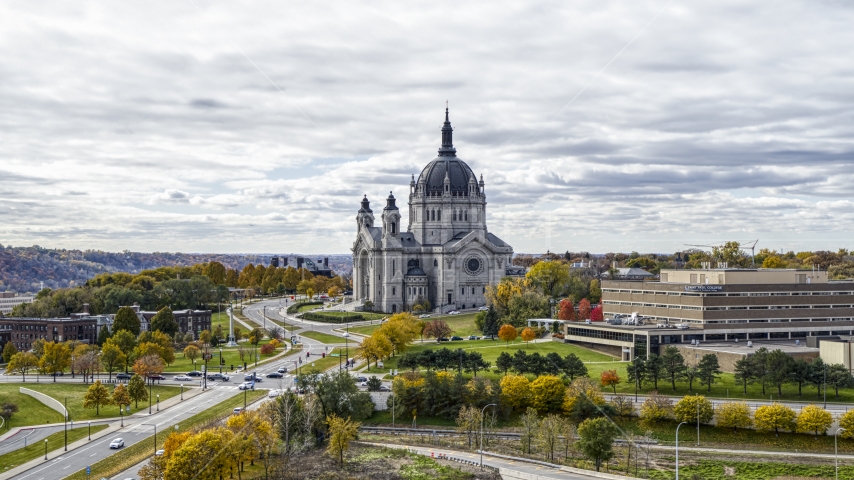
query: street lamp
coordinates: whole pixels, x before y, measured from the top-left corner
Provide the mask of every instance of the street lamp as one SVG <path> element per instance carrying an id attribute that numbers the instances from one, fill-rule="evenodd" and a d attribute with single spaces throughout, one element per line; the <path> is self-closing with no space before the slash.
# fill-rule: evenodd
<path id="1" fill-rule="evenodd" d="M 88 421 L 88 440 L 91 441 L 91 421 Z"/>
<path id="2" fill-rule="evenodd" d="M 67 426 L 68 418 L 67 401 L 67 397 L 65 397 L 64 408 L 65 406 L 65 412 L 64 419 L 65 417 L 64 428 L 64 451 L 67 451 Z"/>
<path id="3" fill-rule="evenodd" d="M 834 437 L 835 464 L 835 476 L 836 480 L 838 480 L 838 435 L 840 431 L 843 431 L 847 429 L 839 427 L 835 432 Z"/>
<path id="4" fill-rule="evenodd" d="M 157 412 L 159 412 L 159 394 L 157 394 Z"/>
<path id="5" fill-rule="evenodd" d="M 143 423 L 145 424 L 139 424 L 142 426 L 152 426 L 154 429 L 154 437 L 153 435 L 154 443 L 154 454 L 156 457 L 157 447 L 157 442 L 156 433 L 157 435 L 156 428 L 156 424 L 147 424 Z M 158 463 L 154 462 L 155 468 L 155 478 L 156 476 L 156 472 L 157 464 Z"/>
<path id="6" fill-rule="evenodd" d="M 48 443 L 48 439 L 46 439 L 44 440 L 45 450 L 45 458 L 43 459 L 47 460 L 48 459 L 47 456 Z"/>
<path id="7" fill-rule="evenodd" d="M 342 335 L 345 339 L 345 354 L 347 362 L 348 367 L 347 367 L 349 370 L 349 334 L 350 333 L 346 332 Z"/>
<path id="8" fill-rule="evenodd" d="M 149 414 L 153 413 L 152 412 L 152 388 L 153 380 L 149 379 L 148 378 L 149 384 Z"/>
<path id="9" fill-rule="evenodd" d="M 491 406 L 497 406 L 497 404 L 489 404 L 484 406 L 481 413 L 481 420 L 480 443 L 480 466 L 482 470 L 483 464 L 483 431 L 484 415 L 485 409 Z"/>
<path id="10" fill-rule="evenodd" d="M 683 425 L 687 423 L 688 422 L 682 422 L 677 426 L 676 433 L 676 444 L 675 467 L 675 479 L 678 480 L 679 478 L 679 471 L 678 448 L 678 436 L 679 428 Z"/>
<path id="11" fill-rule="evenodd" d="M 123 423 L 124 409 L 122 405 L 120 405 L 120 410 L 121 426 L 123 429 Z"/>
<path id="12" fill-rule="evenodd" d="M 180 385 L 181 389 L 181 401 L 183 401 L 183 394 L 184 384 L 182 384 Z"/>

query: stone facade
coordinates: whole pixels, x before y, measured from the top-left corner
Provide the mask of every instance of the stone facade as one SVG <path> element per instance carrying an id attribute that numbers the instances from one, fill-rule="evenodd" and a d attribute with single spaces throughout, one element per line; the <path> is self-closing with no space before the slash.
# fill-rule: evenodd
<path id="1" fill-rule="evenodd" d="M 357 217 L 357 238 L 352 248 L 354 263 L 353 275 L 354 298 L 373 302 L 375 309 L 388 312 L 407 311 L 414 305 L 429 302 L 432 310 L 442 312 L 485 305 L 485 287 L 498 283 L 506 274 L 513 254 L 513 248 L 487 230 L 485 188 L 483 178 L 478 181 L 469 167 L 457 157 L 452 141 L 452 130 L 446 108 L 446 117 L 442 132 L 442 146 L 437 157 L 426 166 L 417 180 L 412 176 L 409 194 L 408 229 L 401 232 L 401 215 L 394 196 L 390 192 L 380 218 L 381 226 L 375 226 L 375 218 L 367 197 L 363 198 Z"/>

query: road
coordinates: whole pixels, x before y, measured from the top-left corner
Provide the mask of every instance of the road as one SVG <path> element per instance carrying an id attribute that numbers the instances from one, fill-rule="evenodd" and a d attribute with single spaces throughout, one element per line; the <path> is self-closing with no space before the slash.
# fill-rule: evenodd
<path id="1" fill-rule="evenodd" d="M 116 438 L 123 438 L 126 447 L 134 444 L 152 435 L 156 425 L 157 431 L 166 431 L 181 421 L 237 394 L 237 388 L 229 385 L 217 385 L 205 392 L 162 411 L 148 415 L 139 413 L 125 419 L 125 427 L 109 435 L 88 443 L 11 478 L 18 480 L 43 480 L 60 478 L 71 474 L 103 459 L 116 452 L 109 448 L 109 443 Z"/>
<path id="2" fill-rule="evenodd" d="M 53 433 L 62 432 L 66 426 L 59 425 L 57 426 L 34 428 L 22 428 L 19 432 L 12 436 L 0 441 L 0 455 L 28 446 L 43 440 Z M 101 425 L 111 423 L 108 421 L 91 421 L 92 425 Z M 87 422 L 77 424 L 77 428 L 86 428 Z"/>

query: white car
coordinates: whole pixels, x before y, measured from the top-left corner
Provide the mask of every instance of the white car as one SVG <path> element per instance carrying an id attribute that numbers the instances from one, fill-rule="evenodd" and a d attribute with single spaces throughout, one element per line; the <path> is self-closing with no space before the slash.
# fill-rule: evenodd
<path id="1" fill-rule="evenodd" d="M 253 387 L 252 382 L 242 382 L 238 387 L 239 390 L 246 390 L 253 389 Z"/>
<path id="2" fill-rule="evenodd" d="M 429 318 L 432 316 L 428 314 L 422 314 L 424 315 L 420 315 L 419 318 L 424 319 Z"/>
<path id="3" fill-rule="evenodd" d="M 276 389 L 273 389 L 268 392 L 268 397 L 270 398 L 274 398 L 280 396 L 281 394 L 280 390 Z"/>
<path id="4" fill-rule="evenodd" d="M 116 449 L 120 448 L 124 446 L 124 442 L 122 438 L 116 438 L 109 445 L 110 449 Z"/>
<path id="5" fill-rule="evenodd" d="M 453 311 L 448 312 L 448 315 L 457 315 L 461 312 L 455 310 Z"/>
<path id="6" fill-rule="evenodd" d="M 489 309 L 488 307 L 484 306 L 483 306 L 478 309 L 480 311 L 488 311 Z"/>
<path id="7" fill-rule="evenodd" d="M 187 375 L 178 375 L 172 378 L 175 381 L 193 381 L 193 378 Z"/>

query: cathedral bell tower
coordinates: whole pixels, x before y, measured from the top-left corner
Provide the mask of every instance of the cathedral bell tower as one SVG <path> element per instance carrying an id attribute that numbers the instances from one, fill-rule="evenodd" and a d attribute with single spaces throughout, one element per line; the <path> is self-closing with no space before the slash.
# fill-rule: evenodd
<path id="1" fill-rule="evenodd" d="M 400 222 L 401 216 L 398 208 L 395 204 L 396 200 L 391 191 L 387 199 L 387 203 L 382 213 L 383 231 L 383 236 L 386 237 L 390 236 L 396 238 L 400 238 Z"/>
<path id="2" fill-rule="evenodd" d="M 370 203 L 365 194 L 361 202 L 361 207 L 357 215 L 357 231 L 361 230 L 362 227 L 372 227 L 374 222 L 374 216 L 372 211 L 370 207 Z"/>

